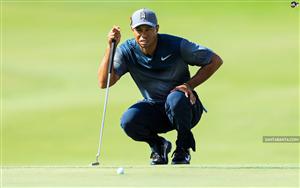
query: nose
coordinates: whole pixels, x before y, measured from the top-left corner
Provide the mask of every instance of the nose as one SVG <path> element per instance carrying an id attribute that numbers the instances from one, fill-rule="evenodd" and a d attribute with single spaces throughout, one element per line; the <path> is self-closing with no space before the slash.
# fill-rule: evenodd
<path id="1" fill-rule="evenodd" d="M 143 32 L 141 32 L 140 36 L 145 39 L 147 38 L 147 34 L 144 30 Z"/>

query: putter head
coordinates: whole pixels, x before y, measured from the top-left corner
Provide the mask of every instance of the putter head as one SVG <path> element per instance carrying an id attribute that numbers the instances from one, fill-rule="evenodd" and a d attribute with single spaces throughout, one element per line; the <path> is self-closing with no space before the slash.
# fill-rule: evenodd
<path id="1" fill-rule="evenodd" d="M 91 162 L 90 166 L 98 166 L 100 163 L 97 161 L 92 163 Z"/>

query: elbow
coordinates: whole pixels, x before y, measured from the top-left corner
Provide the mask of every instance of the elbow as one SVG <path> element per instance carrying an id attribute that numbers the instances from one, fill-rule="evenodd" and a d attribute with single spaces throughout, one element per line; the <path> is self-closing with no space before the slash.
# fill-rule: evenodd
<path id="1" fill-rule="evenodd" d="M 106 88 L 106 84 L 100 83 L 99 84 L 99 88 L 101 89 L 105 89 Z"/>
<path id="2" fill-rule="evenodd" d="M 111 79 L 109 83 L 107 81 L 108 80 L 103 80 L 98 82 L 98 84 L 99 88 L 104 89 L 108 87 L 111 87 L 113 84 L 114 86 L 115 81 Z M 109 86 L 107 85 L 109 84 Z"/>
<path id="3" fill-rule="evenodd" d="M 119 77 L 114 74 L 110 77 L 106 78 L 104 78 L 99 76 L 98 79 L 98 84 L 99 88 L 104 89 L 111 86 L 115 84 L 119 78 Z M 108 83 L 108 78 L 110 78 L 109 82 Z"/>
<path id="4" fill-rule="evenodd" d="M 223 63 L 223 61 L 220 56 L 217 56 L 216 61 L 216 62 L 220 67 Z"/>
<path id="5" fill-rule="evenodd" d="M 108 81 L 107 78 L 100 76 L 98 76 L 98 87 L 101 89 L 105 89 L 106 88 L 108 83 L 106 82 Z"/>
<path id="6" fill-rule="evenodd" d="M 107 84 L 105 80 L 99 79 L 98 83 L 98 87 L 102 89 L 105 89 L 106 88 L 106 84 Z"/>
<path id="7" fill-rule="evenodd" d="M 99 82 L 98 85 L 100 89 L 105 89 L 106 88 L 106 84 L 102 82 Z"/>
<path id="8" fill-rule="evenodd" d="M 223 64 L 223 60 L 220 58 L 218 62 L 219 67 Z"/>
<path id="9" fill-rule="evenodd" d="M 213 63 L 216 69 L 217 69 L 223 64 L 223 60 L 221 59 L 222 58 L 217 55 L 216 54 L 212 60 Z"/>

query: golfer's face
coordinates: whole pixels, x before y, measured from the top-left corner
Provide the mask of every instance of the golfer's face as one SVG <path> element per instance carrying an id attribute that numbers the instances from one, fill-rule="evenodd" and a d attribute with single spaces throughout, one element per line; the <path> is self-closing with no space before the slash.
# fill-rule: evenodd
<path id="1" fill-rule="evenodd" d="M 145 48 L 149 47 L 154 44 L 155 41 L 157 36 L 158 28 L 157 26 L 156 28 L 146 25 L 142 25 L 133 29 L 134 36 L 139 45 L 143 48 Z"/>

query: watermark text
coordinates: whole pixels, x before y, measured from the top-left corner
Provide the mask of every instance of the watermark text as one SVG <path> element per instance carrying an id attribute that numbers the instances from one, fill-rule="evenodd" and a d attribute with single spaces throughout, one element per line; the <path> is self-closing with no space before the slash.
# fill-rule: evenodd
<path id="1" fill-rule="evenodd" d="M 300 136 L 263 136 L 263 142 L 266 143 L 299 143 L 300 141 Z"/>

